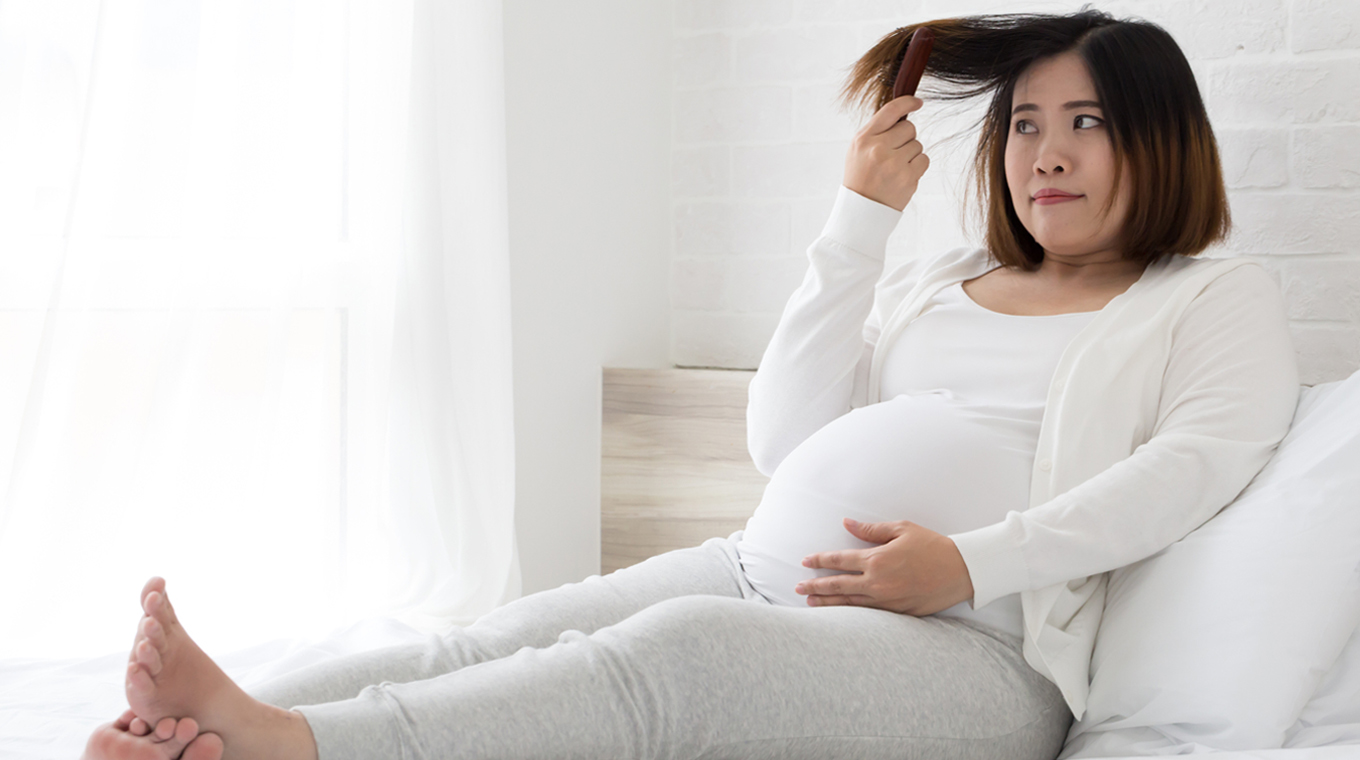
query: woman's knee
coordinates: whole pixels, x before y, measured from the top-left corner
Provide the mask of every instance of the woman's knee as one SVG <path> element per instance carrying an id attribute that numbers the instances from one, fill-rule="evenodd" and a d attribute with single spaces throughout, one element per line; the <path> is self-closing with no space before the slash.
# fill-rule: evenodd
<path id="1" fill-rule="evenodd" d="M 692 595 L 674 598 L 652 605 L 619 624 L 596 632 L 592 639 L 625 655 L 640 668 L 669 674 L 680 679 L 696 676 L 707 677 L 748 667 L 769 657 L 776 652 L 787 652 L 800 646 L 797 642 L 812 632 L 796 624 L 796 611 L 741 599 L 710 595 Z"/>
<path id="2" fill-rule="evenodd" d="M 687 595 L 664 600 L 648 607 L 616 625 L 601 629 L 592 638 L 603 645 L 627 650 L 631 657 L 642 658 L 653 657 L 662 661 L 667 668 L 681 662 L 701 660 L 708 663 L 720 663 L 731 654 L 742 655 L 732 651 L 745 649 L 758 626 L 753 615 L 761 605 L 740 599 L 711 595 Z"/>
<path id="3" fill-rule="evenodd" d="M 759 605 L 743 599 L 713 595 L 685 595 L 657 602 L 623 622 L 655 634 L 664 634 L 676 632 L 683 634 L 694 631 L 705 631 L 715 634 L 749 625 Z"/>

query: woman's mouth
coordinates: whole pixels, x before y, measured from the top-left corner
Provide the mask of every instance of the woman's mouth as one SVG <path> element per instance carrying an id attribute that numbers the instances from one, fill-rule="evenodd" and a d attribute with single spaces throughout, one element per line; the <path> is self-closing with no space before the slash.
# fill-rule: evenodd
<path id="1" fill-rule="evenodd" d="M 1045 189 L 1040 191 L 1033 196 L 1033 202 L 1039 205 L 1049 205 L 1078 199 L 1084 197 L 1083 195 L 1075 195 L 1049 189 Z"/>

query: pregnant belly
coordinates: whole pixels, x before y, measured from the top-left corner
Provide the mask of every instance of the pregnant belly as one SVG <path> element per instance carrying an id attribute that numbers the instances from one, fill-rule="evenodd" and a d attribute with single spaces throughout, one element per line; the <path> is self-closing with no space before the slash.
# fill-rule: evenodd
<path id="1" fill-rule="evenodd" d="M 844 571 L 802 567 L 802 558 L 813 553 L 875 546 L 852 536 L 843 526 L 845 516 L 863 522 L 908 520 L 942 534 L 960 533 L 1001 521 L 1009 510 L 1023 511 L 1027 506 L 1034 445 L 936 393 L 897 397 L 852 411 L 822 428 L 796 448 L 776 469 L 737 546 L 744 572 L 755 588 L 774 604 L 806 606 L 806 598 L 793 591 L 800 581 Z"/>

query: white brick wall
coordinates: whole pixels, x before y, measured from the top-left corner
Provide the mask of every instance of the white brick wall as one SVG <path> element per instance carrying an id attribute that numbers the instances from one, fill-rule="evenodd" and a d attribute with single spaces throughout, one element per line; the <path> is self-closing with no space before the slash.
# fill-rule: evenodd
<path id="1" fill-rule="evenodd" d="M 673 159 L 672 358 L 677 365 L 755 368 L 785 301 L 801 280 L 807 247 L 822 229 L 841 179 L 845 151 L 861 120 L 836 110 L 834 98 L 853 62 L 883 35 L 902 24 L 942 17 L 994 12 L 1068 12 L 1082 3 L 981 0 L 674 0 Z M 1166 27 L 1190 57 L 1220 143 L 1236 228 L 1229 242 L 1211 255 L 1243 255 L 1259 260 L 1278 278 L 1287 299 L 1305 383 L 1338 379 L 1360 367 L 1360 0 L 1123 0 L 1096 4 L 1117 16 L 1140 16 Z M 915 117 L 933 164 L 889 244 L 889 263 L 970 242 L 961 187 L 976 138 L 967 129 L 981 105 L 943 107 L 932 102 Z"/>

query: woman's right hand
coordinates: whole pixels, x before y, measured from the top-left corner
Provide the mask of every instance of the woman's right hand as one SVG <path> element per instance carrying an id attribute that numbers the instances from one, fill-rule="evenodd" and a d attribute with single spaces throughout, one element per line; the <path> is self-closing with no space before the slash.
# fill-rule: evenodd
<path id="1" fill-rule="evenodd" d="M 902 211 L 915 193 L 920 179 L 930 164 L 916 135 L 916 127 L 904 116 L 922 107 L 923 101 L 917 97 L 904 95 L 885 104 L 856 135 L 848 151 L 843 182 L 845 187 L 865 197 Z"/>

